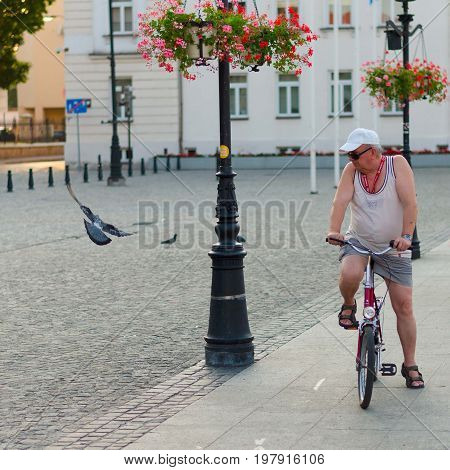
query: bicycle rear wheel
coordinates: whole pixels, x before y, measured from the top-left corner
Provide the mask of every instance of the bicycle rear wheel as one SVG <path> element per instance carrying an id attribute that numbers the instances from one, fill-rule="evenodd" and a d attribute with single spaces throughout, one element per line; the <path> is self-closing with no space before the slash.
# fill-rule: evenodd
<path id="1" fill-rule="evenodd" d="M 371 400 L 374 380 L 375 380 L 375 351 L 373 330 L 371 326 L 368 325 L 364 327 L 362 340 L 361 343 L 360 362 L 358 368 L 358 387 L 360 406 L 365 410 L 369 405 Z"/>

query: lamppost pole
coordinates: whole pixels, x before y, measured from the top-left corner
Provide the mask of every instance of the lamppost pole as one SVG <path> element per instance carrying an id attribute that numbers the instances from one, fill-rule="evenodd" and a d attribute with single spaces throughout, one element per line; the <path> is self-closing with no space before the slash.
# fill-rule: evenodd
<path id="1" fill-rule="evenodd" d="M 403 13 L 398 16 L 399 20 L 402 25 L 402 29 L 401 33 L 403 37 L 403 64 L 404 68 L 407 68 L 409 64 L 409 38 L 414 32 L 410 33 L 409 28 L 414 16 L 414 15 L 408 13 L 408 2 L 413 0 L 395 0 L 402 2 L 403 9 Z M 409 141 L 410 129 L 409 102 L 409 98 L 405 96 L 403 111 L 403 154 L 412 169 L 412 166 L 410 152 L 410 139 Z M 416 259 L 420 258 L 420 242 L 417 233 L 416 227 L 414 230 L 412 242 L 412 259 Z"/>
<path id="2" fill-rule="evenodd" d="M 132 106 L 132 101 L 135 97 L 133 95 L 131 86 L 125 87 L 124 96 L 125 113 L 127 118 L 128 130 L 127 129 L 128 135 L 127 157 L 128 161 L 133 159 L 133 150 L 131 144 L 131 128 Z"/>
<path id="3" fill-rule="evenodd" d="M 216 175 L 219 177 L 216 216 L 218 220 L 215 230 L 218 237 L 218 242 L 214 244 L 209 254 L 212 260 L 212 280 L 209 325 L 207 336 L 205 336 L 205 361 L 207 365 L 218 366 L 243 366 L 253 363 L 254 359 L 253 337 L 249 327 L 247 311 L 243 265 L 243 260 L 246 255 L 243 245 L 235 241 L 240 229 L 238 221 L 238 206 L 235 193 L 234 177 L 236 176 L 231 164 L 231 132 L 230 109 L 230 69 L 226 56 L 223 60 L 219 60 L 219 99 L 220 121 L 220 142 L 219 169 Z M 229 8 L 228 0 L 224 0 L 224 9 Z"/>
<path id="4" fill-rule="evenodd" d="M 111 82 L 112 104 L 112 110 L 113 114 L 112 119 L 112 127 L 113 131 L 111 145 L 110 170 L 110 175 L 107 181 L 107 186 L 112 186 L 123 185 L 125 181 L 121 172 L 121 152 L 118 134 L 117 111 L 116 88 L 115 60 L 114 49 L 113 25 L 112 10 L 112 0 L 109 0 L 109 22 L 110 54 Z"/>

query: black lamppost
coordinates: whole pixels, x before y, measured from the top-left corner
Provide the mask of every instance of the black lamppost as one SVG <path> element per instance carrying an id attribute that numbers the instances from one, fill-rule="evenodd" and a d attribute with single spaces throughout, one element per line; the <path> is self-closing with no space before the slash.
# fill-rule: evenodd
<path id="1" fill-rule="evenodd" d="M 127 119 L 127 126 L 128 142 L 126 154 L 128 161 L 130 166 L 133 158 L 133 149 L 131 145 L 131 138 L 132 106 L 132 102 L 135 98 L 133 94 L 131 86 L 127 85 L 127 86 L 122 87 L 121 101 L 121 105 L 125 106 L 125 116 Z"/>
<path id="2" fill-rule="evenodd" d="M 414 16 L 408 12 L 408 3 L 415 0 L 395 0 L 401 2 L 403 7 L 403 13 L 397 16 L 402 25 L 401 28 L 391 21 L 386 21 L 386 32 L 388 36 L 388 48 L 394 50 L 402 49 L 403 53 L 403 66 L 406 68 L 409 64 L 409 38 L 412 37 L 417 30 L 423 28 L 419 23 L 414 30 L 410 32 L 409 28 Z M 409 121 L 409 100 L 407 96 L 403 103 L 403 155 L 412 168 L 411 162 L 409 136 L 410 130 Z M 412 243 L 412 259 L 416 259 L 420 258 L 420 242 L 417 234 L 417 230 L 415 227 Z"/>
<path id="3" fill-rule="evenodd" d="M 207 365 L 218 366 L 243 366 L 253 363 L 254 359 L 253 337 L 251 333 L 248 321 L 243 267 L 243 260 L 246 254 L 242 244 L 235 241 L 240 229 L 238 221 L 238 206 L 235 193 L 234 178 L 237 174 L 232 170 L 231 161 L 231 132 L 230 109 L 230 73 L 229 64 L 226 59 L 219 61 L 219 98 L 220 120 L 220 142 L 219 169 L 216 175 L 219 177 L 216 216 L 218 220 L 215 230 L 218 237 L 218 242 L 214 244 L 209 254 L 212 260 L 212 280 L 209 325 L 208 332 L 205 338 L 205 360 Z M 224 9 L 229 7 L 228 0 L 224 0 Z"/>
<path id="4" fill-rule="evenodd" d="M 109 33 L 110 41 L 110 56 L 111 78 L 112 100 L 112 110 L 113 114 L 112 119 L 112 127 L 113 131 L 111 145 L 110 170 L 110 175 L 107 181 L 107 186 L 113 186 L 124 185 L 125 181 L 121 172 L 121 151 L 117 129 L 118 129 L 117 116 L 116 84 L 114 45 L 113 29 L 112 6 L 112 0 L 109 0 L 109 25 L 110 29 Z"/>

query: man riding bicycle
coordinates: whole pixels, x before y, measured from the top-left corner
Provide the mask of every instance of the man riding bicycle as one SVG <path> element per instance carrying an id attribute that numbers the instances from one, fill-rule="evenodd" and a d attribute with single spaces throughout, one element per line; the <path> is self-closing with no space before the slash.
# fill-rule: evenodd
<path id="1" fill-rule="evenodd" d="M 374 131 L 360 128 L 354 130 L 349 136 L 346 144 L 339 149 L 347 153 L 350 160 L 344 169 L 332 204 L 328 237 L 329 243 L 336 245 L 340 244 L 333 239 L 341 240 L 348 239 L 356 246 L 378 252 L 384 250 L 389 244 L 390 240 L 394 240 L 394 249 L 384 255 L 374 256 L 374 272 L 383 277 L 387 285 L 392 305 L 397 317 L 397 328 L 404 355 L 402 370 L 408 388 L 424 388 L 424 381 L 415 362 L 416 335 L 416 325 L 412 305 L 412 272 L 410 247 L 417 216 L 417 207 L 413 172 L 405 158 L 401 155 L 383 156 L 378 135 Z M 355 316 L 357 307 L 355 297 L 364 274 L 367 258 L 349 245 L 343 245 L 339 258 L 341 262 L 339 286 L 344 301 L 339 314 L 339 325 L 346 329 L 357 329 L 358 323 Z M 351 210 L 351 219 L 349 228 L 344 236 L 341 232 L 341 226 L 349 203 Z"/>

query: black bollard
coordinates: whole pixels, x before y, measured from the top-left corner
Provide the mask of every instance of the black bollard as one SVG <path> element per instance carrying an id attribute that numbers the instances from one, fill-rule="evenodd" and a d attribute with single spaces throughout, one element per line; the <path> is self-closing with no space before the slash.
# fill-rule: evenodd
<path id="1" fill-rule="evenodd" d="M 176 168 L 178 172 L 181 168 L 181 166 L 180 155 L 177 155 L 177 159 Z"/>
<path id="2" fill-rule="evenodd" d="M 53 168 L 51 167 L 49 167 L 48 174 L 48 187 L 54 187 L 54 181 L 53 172 Z"/>
<path id="3" fill-rule="evenodd" d="M 128 161 L 128 176 L 131 177 L 133 176 L 133 167 L 132 158 L 129 158 Z"/>
<path id="4" fill-rule="evenodd" d="M 153 159 L 153 172 L 156 173 L 158 172 L 157 163 L 157 156 L 154 156 Z"/>
<path id="5" fill-rule="evenodd" d="M 103 179 L 103 172 L 102 165 L 101 156 L 99 153 L 98 158 L 98 181 L 102 181 Z"/>
<path id="6" fill-rule="evenodd" d="M 70 180 L 69 165 L 66 165 L 65 168 L 65 185 L 70 184 Z"/>
<path id="7" fill-rule="evenodd" d="M 166 171 L 170 171 L 170 158 L 168 154 L 168 149 L 166 148 L 164 148 L 164 154 L 166 157 Z"/>
<path id="8" fill-rule="evenodd" d="M 141 158 L 141 175 L 145 175 L 146 170 L 145 166 L 145 162 L 144 158 Z"/>
<path id="9" fill-rule="evenodd" d="M 88 169 L 88 165 L 86 162 L 84 165 L 83 181 L 84 183 L 88 183 L 89 181 Z"/>
<path id="10" fill-rule="evenodd" d="M 29 173 L 28 188 L 30 190 L 34 190 L 34 183 L 33 170 L 31 169 L 29 169 Z"/>
<path id="11" fill-rule="evenodd" d="M 8 170 L 7 183 L 7 192 L 13 192 L 13 187 L 12 174 L 11 170 Z"/>

